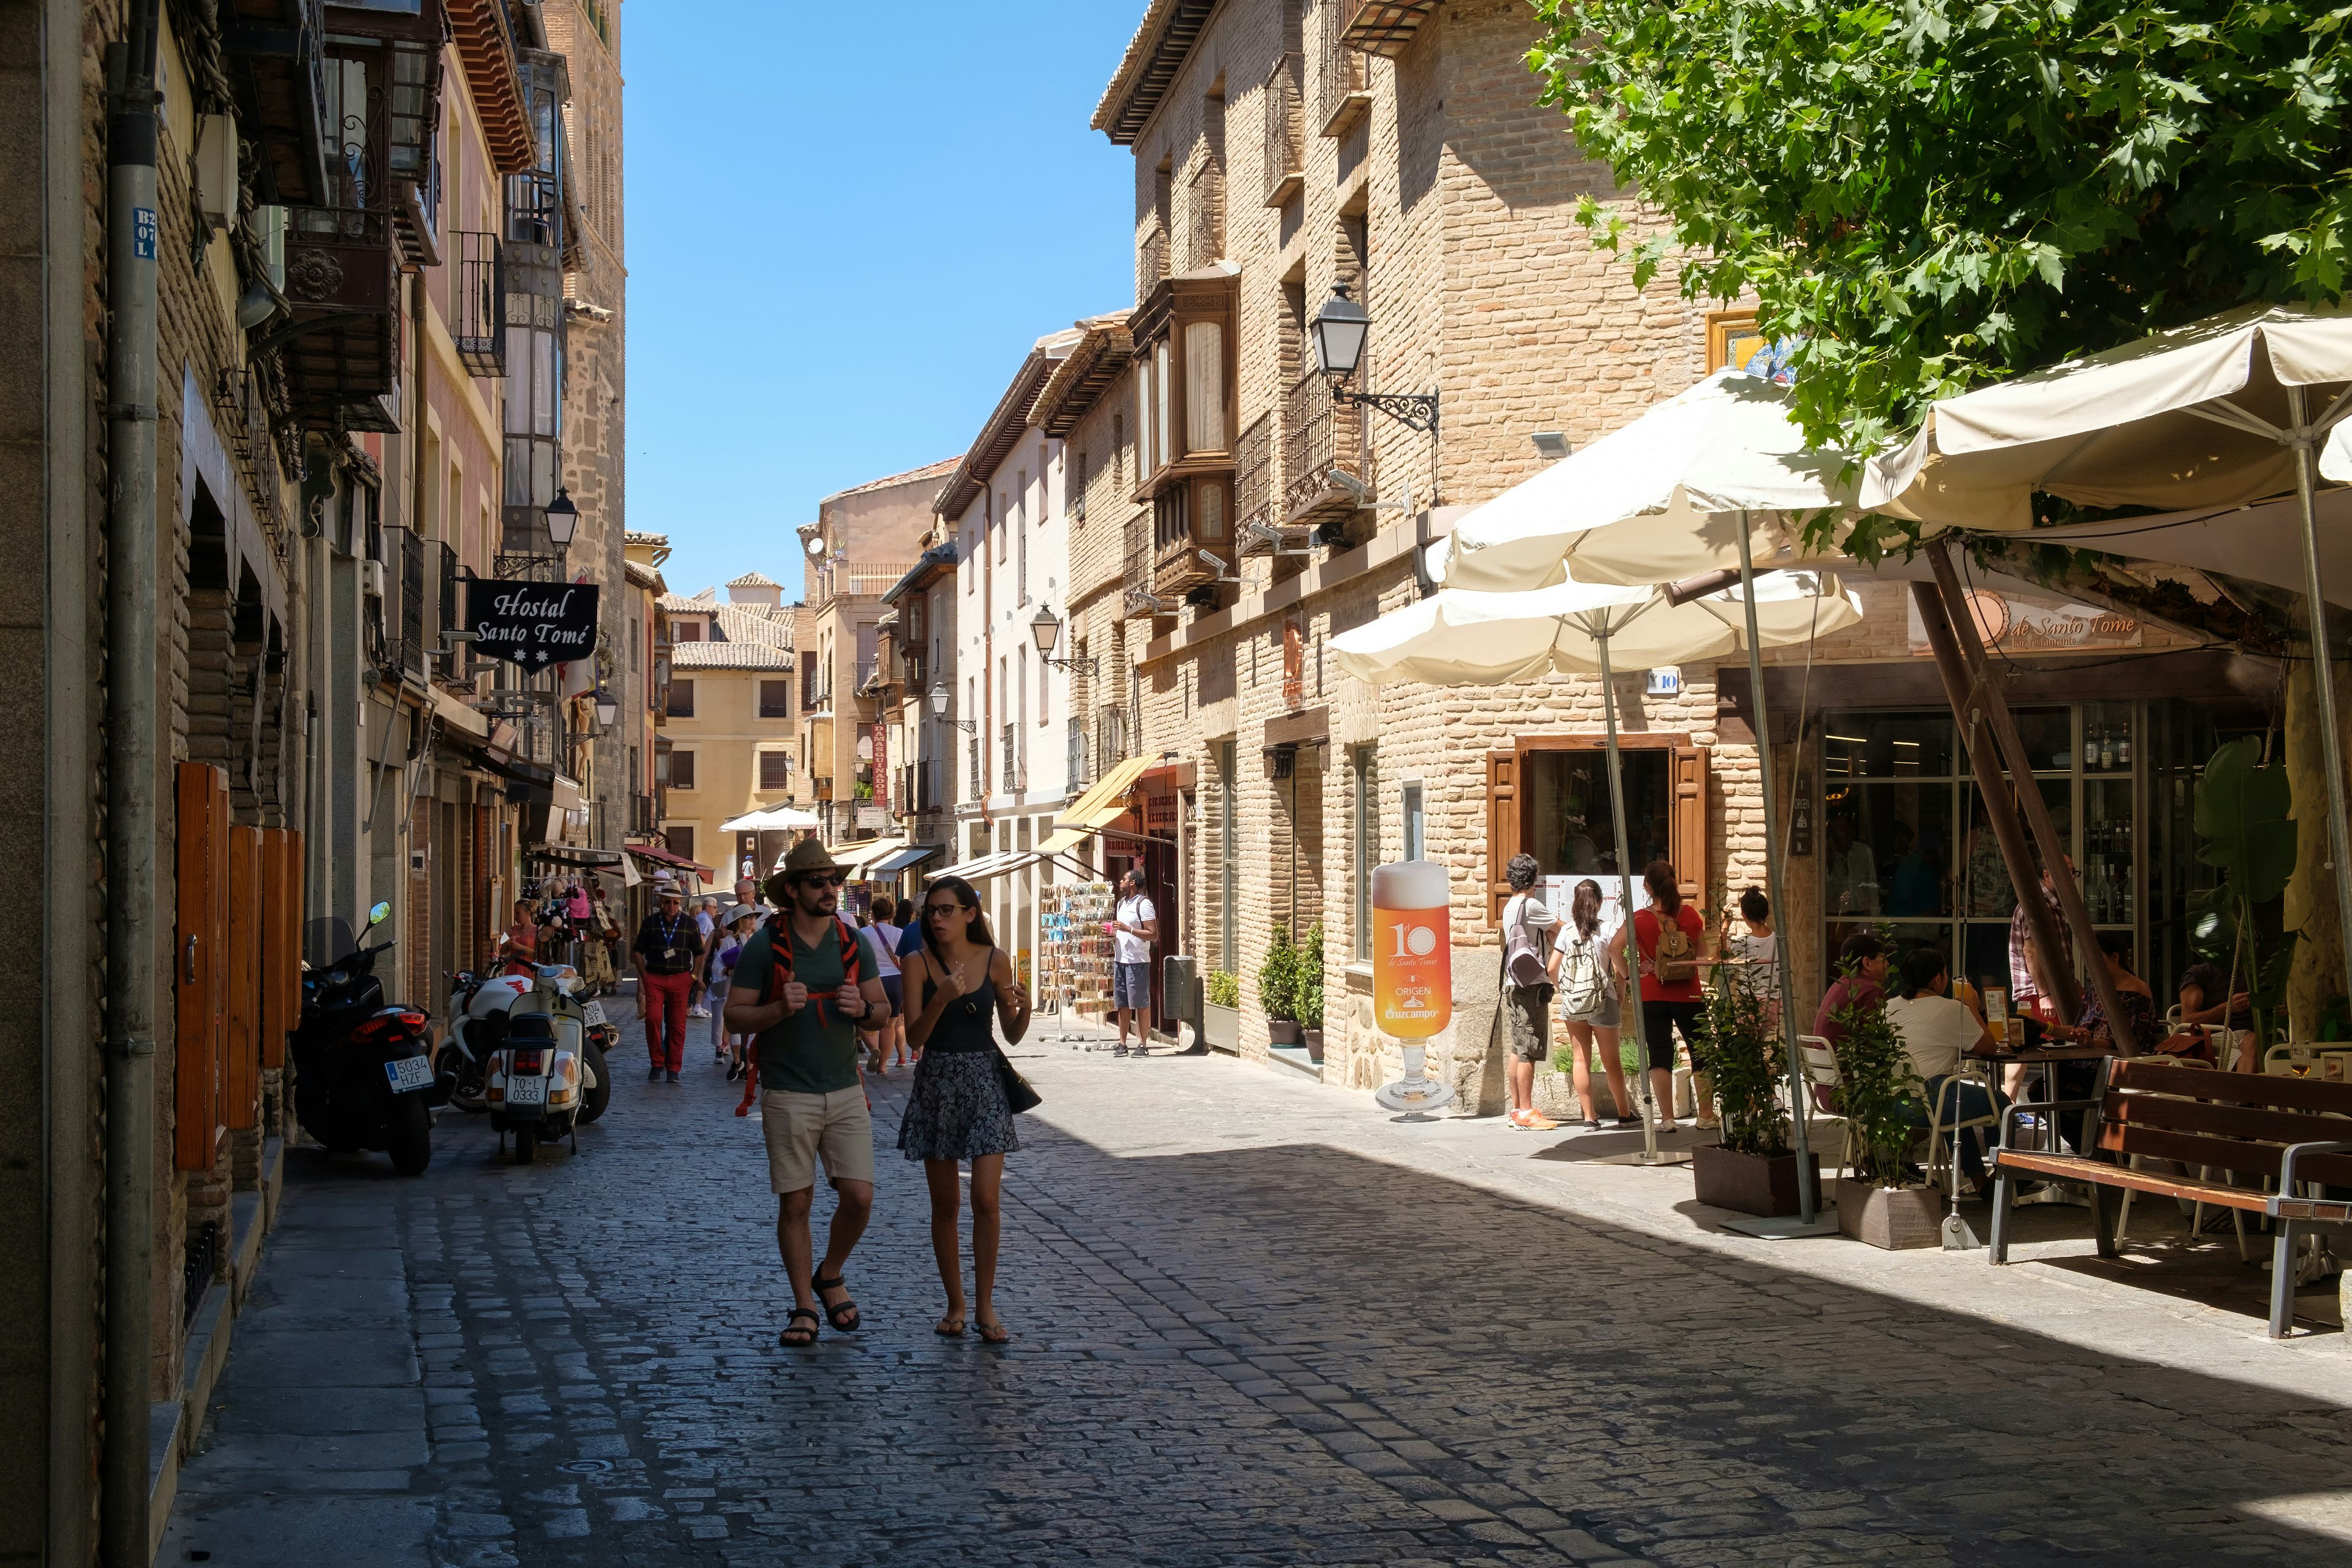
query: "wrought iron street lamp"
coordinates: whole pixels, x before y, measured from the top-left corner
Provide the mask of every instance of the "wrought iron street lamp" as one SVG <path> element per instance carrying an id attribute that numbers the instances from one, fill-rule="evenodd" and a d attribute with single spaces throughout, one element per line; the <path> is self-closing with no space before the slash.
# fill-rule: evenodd
<path id="1" fill-rule="evenodd" d="M 550 541 L 559 552 L 566 550 L 575 536 L 579 516 L 578 508 L 571 500 L 565 489 L 559 486 L 554 498 L 544 510 L 545 522 Z"/>
<path id="2" fill-rule="evenodd" d="M 594 701 L 594 710 L 596 720 L 601 731 L 610 731 L 616 723 L 619 712 L 619 705 L 607 689 L 600 687 L 597 690 Z"/>
<path id="3" fill-rule="evenodd" d="M 1318 372 L 1329 380 L 1334 401 L 1370 407 L 1412 429 L 1436 435 L 1439 424 L 1439 394 L 1402 395 L 1349 391 L 1341 384 L 1358 371 L 1370 324 L 1363 306 L 1350 298 L 1346 284 L 1334 285 L 1332 298 L 1325 301 L 1311 322 L 1312 346 Z"/>
<path id="4" fill-rule="evenodd" d="M 976 734 L 980 727 L 976 721 L 960 720 L 950 716 L 947 710 L 952 696 L 943 678 L 934 682 L 928 693 L 933 717 L 940 721 Z"/>
<path id="5" fill-rule="evenodd" d="M 1066 669 L 1085 668 L 1090 677 L 1096 672 L 1097 658 L 1058 659 L 1053 657 L 1063 625 L 1047 606 L 1041 605 L 1036 615 L 1030 623 L 1034 639 L 1043 663 Z"/>

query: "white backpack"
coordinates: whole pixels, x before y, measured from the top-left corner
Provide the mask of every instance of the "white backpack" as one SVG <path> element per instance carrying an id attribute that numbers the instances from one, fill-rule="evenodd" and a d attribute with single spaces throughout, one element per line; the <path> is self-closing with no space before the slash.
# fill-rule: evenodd
<path id="1" fill-rule="evenodd" d="M 1577 938 L 1567 944 L 1559 993 L 1561 1010 L 1570 1017 L 1599 1012 L 1609 992 L 1609 982 L 1597 932 L 1592 938 Z"/>
<path id="2" fill-rule="evenodd" d="M 1506 928 L 1505 976 L 1514 985 L 1529 986 L 1549 983 L 1550 978 L 1541 946 L 1541 932 L 1528 926 L 1528 911 L 1536 903 L 1531 895 L 1521 894 L 1513 899 L 1516 916 Z"/>

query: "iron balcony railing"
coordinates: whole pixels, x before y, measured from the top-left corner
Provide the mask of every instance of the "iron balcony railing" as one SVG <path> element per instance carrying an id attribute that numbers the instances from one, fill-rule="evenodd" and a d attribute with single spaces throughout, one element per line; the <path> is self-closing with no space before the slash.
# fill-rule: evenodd
<path id="1" fill-rule="evenodd" d="M 1271 415 L 1261 416 L 1244 431 L 1235 447 L 1234 521 L 1237 533 L 1254 524 L 1279 525 L 1282 495 L 1276 458 L 1275 423 Z M 1247 540 L 1244 540 L 1244 553 L 1251 553 Z"/>
<path id="2" fill-rule="evenodd" d="M 1322 136 L 1333 138 L 1347 135 L 1369 108 L 1365 57 L 1344 43 L 1347 20 L 1340 0 L 1326 0 L 1318 7 L 1319 52 L 1316 85 L 1314 121 Z"/>
<path id="3" fill-rule="evenodd" d="M 1104 709 L 1097 714 L 1096 755 L 1096 776 L 1104 776 L 1129 755 L 1129 737 L 1128 713 L 1124 707 L 1114 706 Z"/>
<path id="4" fill-rule="evenodd" d="M 505 377 L 507 326 L 505 261 L 501 240 L 496 233 L 458 230 L 450 235 L 453 283 L 452 334 L 458 358 L 477 378 L 498 379 Z"/>
<path id="5" fill-rule="evenodd" d="M 985 798 L 987 792 L 983 770 L 984 754 L 981 738 L 976 734 L 968 738 L 967 799 L 976 801 Z"/>
<path id="6" fill-rule="evenodd" d="M 629 796 L 631 808 L 630 832 L 636 835 L 649 835 L 654 832 L 656 818 L 654 799 L 650 795 L 633 794 Z"/>
<path id="7" fill-rule="evenodd" d="M 1204 157 L 1186 184 L 1182 226 L 1185 242 L 1185 268 L 1188 272 L 1204 269 L 1223 258 L 1224 250 L 1224 185 L 1223 163 L 1218 156 Z"/>
<path id="8" fill-rule="evenodd" d="M 1146 293 L 1160 280 L 1169 276 L 1169 251 L 1168 237 L 1164 229 L 1155 228 L 1143 238 L 1139 253 L 1139 297 Z"/>
<path id="9" fill-rule="evenodd" d="M 1361 440 L 1361 410 L 1354 405 L 1336 403 L 1321 375 L 1309 374 L 1291 388 L 1285 397 L 1282 460 L 1284 514 L 1287 519 L 1315 506 L 1331 488 L 1328 477 L 1335 466 L 1356 469 Z"/>
<path id="10" fill-rule="evenodd" d="M 1083 719 L 1072 714 L 1066 721 L 1066 788 L 1075 792 L 1087 785 L 1087 744 Z"/>
<path id="11" fill-rule="evenodd" d="M 425 545 L 410 528 L 385 529 L 386 545 L 391 553 L 385 563 L 387 578 L 397 580 L 396 635 L 388 638 L 394 645 L 390 651 L 399 670 L 421 680 L 425 678 L 427 621 L 425 600 Z"/>
<path id="12" fill-rule="evenodd" d="M 1301 55 L 1294 51 L 1279 56 L 1265 83 L 1262 95 L 1262 127 L 1264 163 L 1263 202 L 1267 206 L 1281 206 L 1303 186 L 1304 173 L 1302 107 L 1300 88 Z"/>
<path id="13" fill-rule="evenodd" d="M 1002 749 L 1000 780 L 1004 790 L 1013 793 L 1019 793 L 1017 757 L 1018 733 L 1016 723 L 1007 722 L 1001 727 Z"/>
<path id="14" fill-rule="evenodd" d="M 433 634 L 436 645 L 446 632 L 463 628 L 460 586 L 461 570 L 457 552 L 446 542 L 436 542 L 430 548 L 433 554 L 437 602 Z M 467 656 L 465 645 L 455 645 L 445 660 L 453 678 L 462 671 Z"/>

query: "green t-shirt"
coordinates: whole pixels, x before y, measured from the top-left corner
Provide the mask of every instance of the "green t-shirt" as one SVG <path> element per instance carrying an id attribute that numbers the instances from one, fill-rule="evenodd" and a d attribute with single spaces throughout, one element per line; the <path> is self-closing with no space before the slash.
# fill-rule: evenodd
<path id="1" fill-rule="evenodd" d="M 793 935 L 793 976 L 811 993 L 810 1005 L 755 1037 L 762 1089 L 828 1094 L 857 1085 L 857 1022 L 839 1016 L 830 1000 L 844 980 L 837 926 L 825 931 L 814 947 L 803 944 L 796 933 Z M 739 995 L 764 996 L 774 969 L 770 933 L 764 926 L 747 942 L 731 976 L 730 990 Z M 871 935 L 860 930 L 862 979 L 877 978 L 880 972 Z"/>

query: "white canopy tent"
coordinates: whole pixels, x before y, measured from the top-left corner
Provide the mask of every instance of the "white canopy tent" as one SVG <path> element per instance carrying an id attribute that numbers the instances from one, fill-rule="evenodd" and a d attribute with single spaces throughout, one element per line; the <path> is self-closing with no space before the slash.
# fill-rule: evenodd
<path id="1" fill-rule="evenodd" d="M 2352 480 L 2352 310 L 2253 305 L 1935 404 L 1906 447 L 1868 464 L 1859 497 L 1864 507 L 1937 525 L 2013 531 L 2032 528 L 2036 492 L 2086 506 L 2225 509 L 2292 492 L 2307 620 L 2315 647 L 2327 645 L 2317 479 Z M 2312 663 L 2327 784 L 2331 862 L 2352 867 L 2352 838 L 2331 659 L 2321 657 Z M 2339 880 L 2337 904 L 2345 962 L 2352 966 L 2352 886 Z"/>
<path id="2" fill-rule="evenodd" d="M 751 812 L 719 824 L 719 832 L 758 832 L 819 828 L 822 825 L 820 819 L 813 814 L 785 806 L 777 806 Z"/>

